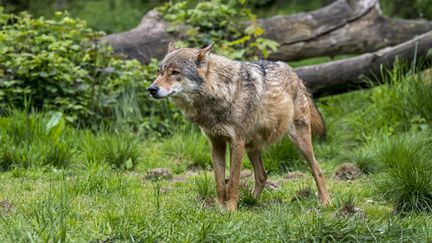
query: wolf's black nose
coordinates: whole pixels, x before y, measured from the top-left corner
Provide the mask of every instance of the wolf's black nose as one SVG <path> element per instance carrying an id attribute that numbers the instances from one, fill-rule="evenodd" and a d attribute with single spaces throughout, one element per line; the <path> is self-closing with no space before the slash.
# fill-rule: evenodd
<path id="1" fill-rule="evenodd" d="M 147 88 L 148 92 L 153 96 L 156 95 L 159 89 L 157 86 L 151 85 L 151 86 Z"/>

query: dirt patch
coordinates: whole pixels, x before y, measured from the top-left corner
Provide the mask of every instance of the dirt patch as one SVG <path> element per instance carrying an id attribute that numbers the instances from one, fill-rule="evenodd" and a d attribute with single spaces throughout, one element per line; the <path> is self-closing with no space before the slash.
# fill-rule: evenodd
<path id="1" fill-rule="evenodd" d="M 345 163 L 343 164 L 337 168 L 333 176 L 334 179 L 339 180 L 354 180 L 358 179 L 362 172 L 359 167 L 352 163 Z"/>
<path id="2" fill-rule="evenodd" d="M 167 168 L 155 168 L 155 169 L 148 170 L 144 178 L 148 180 L 156 180 L 163 179 L 167 180 L 173 178 L 171 170 Z"/>
<path id="3" fill-rule="evenodd" d="M 353 203 L 345 203 L 347 204 L 343 204 L 340 210 L 340 213 L 344 216 L 352 216 L 359 213 L 360 214 L 362 214 L 362 210 Z"/>
<path id="4" fill-rule="evenodd" d="M 15 211 L 15 207 L 12 205 L 10 201 L 5 199 L 6 200 L 1 200 L 0 203 L 1 212 L 5 215 L 12 213 Z"/>
<path id="5" fill-rule="evenodd" d="M 186 171 L 184 174 L 186 177 L 190 177 L 198 175 L 202 170 L 198 168 L 194 167 L 195 168 L 192 168 Z"/>
<path id="6" fill-rule="evenodd" d="M 267 180 L 266 184 L 266 188 L 272 190 L 279 190 L 281 187 L 281 183 L 278 181 Z"/>
<path id="7" fill-rule="evenodd" d="M 350 201 L 348 202 L 346 202 L 341 205 L 339 212 L 340 215 L 348 217 L 354 216 L 358 216 L 364 218 L 365 216 L 365 212 L 360 208 L 356 206 L 354 202 Z"/>
<path id="8" fill-rule="evenodd" d="M 186 176 L 178 175 L 180 176 L 173 177 L 171 181 L 174 182 L 178 182 L 180 183 L 187 182 L 187 178 Z"/>
<path id="9" fill-rule="evenodd" d="M 283 177 L 285 179 L 292 180 L 296 180 L 304 178 L 306 176 L 303 172 L 297 171 L 293 171 L 295 172 L 290 172 L 286 173 Z"/>
<path id="10" fill-rule="evenodd" d="M 250 170 L 242 170 L 240 173 L 240 178 L 247 178 L 252 176 L 253 174 L 254 173 Z"/>
<path id="11" fill-rule="evenodd" d="M 292 199 L 292 201 L 298 201 L 306 199 L 310 199 L 315 197 L 315 195 L 311 187 L 302 187 L 296 191 L 295 195 Z"/>

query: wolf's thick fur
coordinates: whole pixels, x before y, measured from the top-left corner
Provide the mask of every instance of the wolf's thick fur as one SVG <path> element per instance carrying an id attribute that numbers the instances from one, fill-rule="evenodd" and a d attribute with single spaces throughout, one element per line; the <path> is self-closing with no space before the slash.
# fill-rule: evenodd
<path id="1" fill-rule="evenodd" d="M 243 154 L 245 149 L 254 169 L 255 185 L 253 192 L 253 196 L 258 197 L 264 188 L 267 176 L 262 162 L 261 151 L 267 145 L 275 142 L 287 134 L 298 147 L 310 165 L 318 190 L 320 201 L 325 204 L 329 202 L 329 196 L 322 173 L 314 156 L 311 140 L 311 131 L 322 137 L 326 133 L 321 115 L 314 105 L 306 88 L 291 67 L 284 63 L 264 61 L 252 62 L 244 62 L 236 61 L 210 53 L 212 45 L 202 49 L 183 48 L 175 49 L 171 43 L 168 53 L 160 65 L 159 75 L 149 88 L 151 95 L 156 98 L 171 96 L 172 100 L 183 112 L 188 119 L 199 125 L 210 141 L 219 203 L 227 206 L 230 211 L 236 210 L 239 190 L 239 178 Z M 225 155 L 227 142 L 230 146 L 230 180 L 226 186 L 225 182 Z"/>

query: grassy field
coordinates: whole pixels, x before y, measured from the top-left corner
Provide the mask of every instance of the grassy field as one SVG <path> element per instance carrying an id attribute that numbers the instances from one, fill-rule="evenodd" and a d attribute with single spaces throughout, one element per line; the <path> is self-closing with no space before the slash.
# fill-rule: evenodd
<path id="1" fill-rule="evenodd" d="M 432 77 L 427 73 L 403 76 L 396 70 L 391 71 L 387 82 L 379 87 L 320 99 L 317 103 L 327 122 L 328 141 L 315 144 L 316 155 L 324 171 L 332 196 L 331 206 L 323 207 L 317 203 L 315 187 L 308 167 L 287 138 L 269 148 L 264 156 L 270 182 L 259 201 L 254 200 L 249 193 L 253 185 L 252 177 L 244 175 L 239 210 L 235 213 L 228 213 L 215 205 L 213 199 L 215 192 L 208 145 L 196 127 L 190 126 L 180 127 L 173 136 L 165 138 L 142 137 L 125 130 L 120 132 L 77 130 L 67 125 L 59 113 L 29 114 L 12 110 L 8 116 L 0 118 L 0 242 L 65 241 L 69 242 L 154 241 L 215 241 L 244 242 L 305 241 L 309 242 L 342 241 L 362 242 L 367 241 L 394 242 L 407 241 L 432 242 L 432 151 Z M 341 180 L 334 177 L 334 173 L 342 163 L 351 163 L 359 167 L 362 174 L 352 180 Z M 148 176 L 152 168 L 168 168 L 173 176 Z M 244 169 L 251 169 L 250 163 L 245 159 Z"/>

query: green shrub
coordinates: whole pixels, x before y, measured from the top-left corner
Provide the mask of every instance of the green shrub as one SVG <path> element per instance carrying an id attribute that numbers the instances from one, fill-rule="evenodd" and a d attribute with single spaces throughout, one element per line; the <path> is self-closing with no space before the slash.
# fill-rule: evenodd
<path id="1" fill-rule="evenodd" d="M 157 102 L 151 101 L 144 88 L 155 78 L 157 67 L 157 61 L 151 62 L 148 66 L 144 66 L 135 60 L 123 60 L 114 55 L 111 47 L 98 41 L 102 34 L 89 29 L 84 21 L 73 19 L 64 13 L 57 13 L 53 20 L 47 20 L 43 18 L 34 19 L 24 12 L 17 16 L 4 14 L 0 8 L 0 113 L 4 113 L 9 106 L 21 109 L 31 107 L 38 111 L 42 110 L 49 111 L 54 110 L 63 112 L 67 121 L 86 127 L 97 127 L 102 123 L 111 126 L 118 121 L 133 120 L 133 128 L 146 132 L 159 129 L 164 135 L 168 131 L 167 127 L 171 123 L 165 118 L 172 117 L 173 106 L 167 106 L 167 101 Z M 125 111 L 132 102 L 135 109 L 131 111 Z M 143 120 L 147 121 L 144 125 Z"/>
<path id="2" fill-rule="evenodd" d="M 187 25 L 186 29 L 182 29 L 188 36 L 187 40 L 179 42 L 181 46 L 195 47 L 199 47 L 216 41 L 215 52 L 236 59 L 256 59 L 259 57 L 267 58 L 269 50 L 274 50 L 278 47 L 278 43 L 262 37 L 264 31 L 258 24 L 255 16 L 250 9 L 246 8 L 244 1 L 239 1 L 244 4 L 238 4 L 237 1 L 229 1 L 229 3 L 219 0 L 213 0 L 209 1 L 182 1 L 175 3 L 169 2 L 159 8 L 166 20 L 173 24 L 167 31 L 177 31 L 179 25 Z M 245 28 L 241 25 L 244 20 L 250 21 L 250 25 Z"/>
<path id="3" fill-rule="evenodd" d="M 378 152 L 377 157 L 384 166 L 384 174 L 380 176 L 377 185 L 384 198 L 390 201 L 394 204 L 394 208 L 396 212 L 413 211 L 432 211 L 432 149 L 432 135 L 430 131 L 429 132 L 415 133 L 384 139 L 381 144 L 382 148 Z"/>

